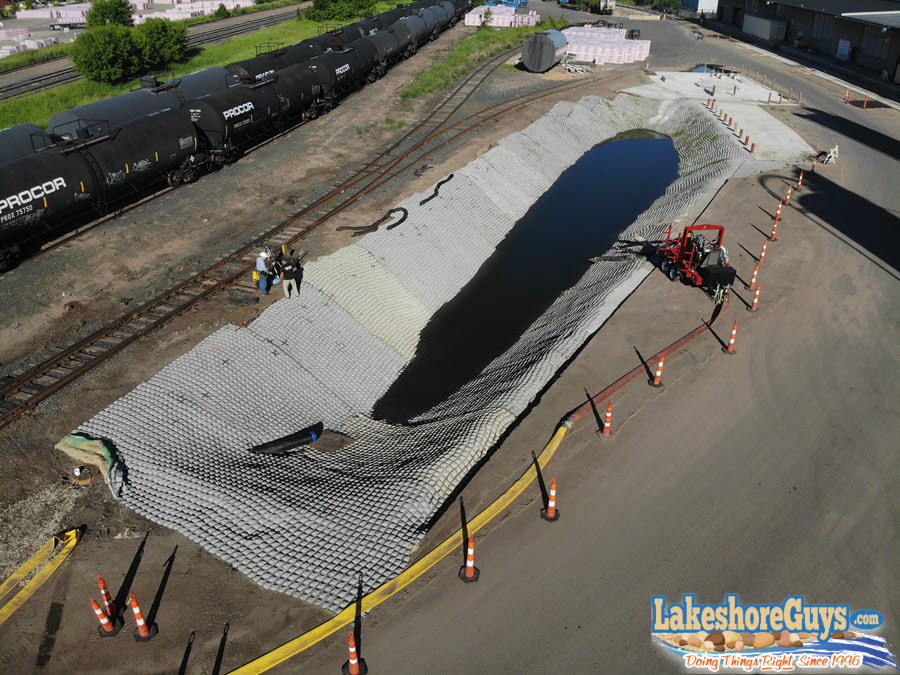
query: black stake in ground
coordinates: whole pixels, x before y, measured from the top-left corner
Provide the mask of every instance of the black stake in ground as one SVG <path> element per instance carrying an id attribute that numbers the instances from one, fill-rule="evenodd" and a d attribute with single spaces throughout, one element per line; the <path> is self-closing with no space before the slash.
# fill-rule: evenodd
<path id="1" fill-rule="evenodd" d="M 359 675 L 365 675 L 368 671 L 365 660 L 361 656 L 361 631 L 362 609 L 363 587 L 363 578 L 362 573 L 360 571 L 358 581 L 353 634 L 357 658 L 357 662 Z M 342 665 L 342 672 L 345 675 L 350 675 L 350 659 Z"/>

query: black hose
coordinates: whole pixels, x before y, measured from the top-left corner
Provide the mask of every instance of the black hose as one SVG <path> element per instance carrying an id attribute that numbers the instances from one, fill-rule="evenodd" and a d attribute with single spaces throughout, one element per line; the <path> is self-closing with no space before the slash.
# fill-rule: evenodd
<path id="1" fill-rule="evenodd" d="M 250 452 L 257 454 L 281 455 L 302 445 L 307 445 L 316 441 L 321 435 L 324 429 L 324 424 L 320 422 L 311 426 L 286 436 L 250 448 Z"/>
<path id="2" fill-rule="evenodd" d="M 442 185 L 448 182 L 453 179 L 454 175 L 455 174 L 451 173 L 444 179 L 438 182 L 435 186 L 433 194 L 420 202 L 419 205 L 422 206 L 438 196 L 439 190 Z"/>
<path id="3" fill-rule="evenodd" d="M 402 212 L 402 217 L 394 223 L 392 223 L 385 228 L 387 230 L 393 229 L 405 221 L 408 217 L 408 210 L 403 207 L 399 207 L 390 210 L 383 218 L 377 221 L 376 225 L 379 225 L 386 221 L 391 215 L 398 212 Z"/>

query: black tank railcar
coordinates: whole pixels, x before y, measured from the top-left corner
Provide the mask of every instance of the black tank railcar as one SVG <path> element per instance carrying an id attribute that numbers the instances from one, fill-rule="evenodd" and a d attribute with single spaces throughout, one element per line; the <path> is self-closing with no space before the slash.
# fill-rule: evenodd
<path id="1" fill-rule="evenodd" d="M 418 11 L 417 17 L 424 23 L 426 28 L 424 37 L 420 39 L 420 43 L 431 40 L 436 36 L 440 29 L 439 20 L 444 14 L 433 11 L 433 8 L 424 8 Z"/>
<path id="2" fill-rule="evenodd" d="M 367 82 L 372 82 L 385 73 L 386 69 L 380 67 L 378 50 L 372 39 L 371 35 L 353 42 L 344 49 L 351 50 L 356 58 L 359 66 L 359 71 Z"/>
<path id="3" fill-rule="evenodd" d="M 321 86 L 315 72 L 310 68 L 308 63 L 301 63 L 278 72 L 278 77 L 272 85 L 280 97 L 282 114 L 285 118 L 294 119 L 302 116 L 304 120 L 315 118 L 321 111 Z"/>
<path id="4" fill-rule="evenodd" d="M 471 8 L 473 3 L 469 0 L 451 0 L 456 10 L 457 20 L 462 19 L 467 11 Z"/>
<path id="5" fill-rule="evenodd" d="M 321 48 L 321 54 L 329 50 L 338 50 L 345 44 L 340 35 L 340 31 L 330 31 L 308 39 L 307 41 L 319 45 Z"/>
<path id="6" fill-rule="evenodd" d="M 173 84 L 164 87 L 149 89 L 139 89 L 117 96 L 87 104 L 57 113 L 50 120 L 47 127 L 48 133 L 68 139 L 73 139 L 79 120 L 105 120 L 111 128 L 116 128 L 159 111 L 169 109 L 182 109 L 185 99 Z"/>
<path id="7" fill-rule="evenodd" d="M 328 51 L 307 63 L 316 76 L 321 86 L 325 108 L 329 109 L 335 106 L 338 98 L 364 81 L 371 70 L 365 70 L 354 49 L 346 49 L 342 51 Z M 377 53 L 372 46 L 372 52 Z"/>
<path id="8" fill-rule="evenodd" d="M 90 209 L 92 197 L 96 194 L 96 178 L 80 154 L 66 154 L 58 146 L 36 153 L 0 167 L 0 252 L 0 269 L 15 264 L 21 252 L 21 247 L 46 235 L 53 227 Z"/>
<path id="9" fill-rule="evenodd" d="M 195 154 L 198 140 L 195 129 L 180 110 L 168 110 L 111 130 L 105 123 L 82 124 L 74 139 L 0 167 L 0 265 L 0 269 L 14 263 L 24 245 L 40 242 L 71 221 L 88 216 L 93 217 L 107 212 L 109 203 L 155 182 L 161 182 L 175 175 L 192 176 L 204 158 Z"/>
<path id="10" fill-rule="evenodd" d="M 341 30 L 345 33 L 353 36 L 351 42 L 362 37 L 367 37 L 383 29 L 384 26 L 377 15 L 371 19 L 363 19 L 355 23 L 344 26 Z"/>
<path id="11" fill-rule="evenodd" d="M 0 156 L 5 164 L 22 158 L 55 144 L 40 126 L 32 123 L 22 123 L 5 129 L 0 130 Z"/>
<path id="12" fill-rule="evenodd" d="M 409 23 L 399 21 L 389 27 L 386 32 L 390 32 L 397 40 L 403 58 L 406 58 L 415 53 L 415 38 L 413 30 Z"/>
<path id="13" fill-rule="evenodd" d="M 200 133 L 211 162 L 218 163 L 233 161 L 239 154 L 239 143 L 256 136 L 273 123 L 280 115 L 280 101 L 271 81 L 258 85 L 239 85 L 189 102 L 186 107 L 191 121 Z"/>
<path id="14" fill-rule="evenodd" d="M 102 171 L 98 181 L 99 196 L 104 200 L 111 201 L 121 197 L 123 193 L 136 191 L 153 182 L 167 180 L 173 172 L 177 172 L 198 150 L 198 136 L 195 128 L 181 110 L 167 110 L 110 131 L 108 141 L 86 144 L 81 152 L 90 154 L 94 165 Z"/>
<path id="15" fill-rule="evenodd" d="M 435 37 L 448 26 L 453 16 L 452 5 L 449 11 L 443 4 L 437 4 L 432 7 L 422 10 L 424 12 L 430 12 L 435 16 L 436 24 L 433 35 Z"/>
<path id="16" fill-rule="evenodd" d="M 409 11 L 404 8 L 399 8 L 382 13 L 378 15 L 385 30 L 386 29 L 395 24 L 400 19 L 409 15 Z"/>
<path id="17" fill-rule="evenodd" d="M 255 57 L 225 65 L 226 70 L 238 76 L 243 84 L 251 84 L 273 79 L 276 72 L 286 67 L 294 64 L 287 55 L 286 50 L 281 49 L 273 51 L 265 52 Z"/>
<path id="18" fill-rule="evenodd" d="M 448 25 L 453 26 L 458 20 L 456 7 L 448 0 L 442 0 L 440 5 L 448 15 Z"/>
<path id="19" fill-rule="evenodd" d="M 325 47 L 320 42 L 316 42 L 312 40 L 303 40 L 303 41 L 292 44 L 285 47 L 285 58 L 293 65 L 303 63 L 314 57 L 319 55 L 325 51 Z"/>
<path id="20" fill-rule="evenodd" d="M 386 71 L 387 67 L 400 57 L 403 51 L 403 47 L 394 30 L 388 29 L 377 33 L 366 38 L 376 48 L 378 59 L 378 64 L 376 68 L 379 76 L 383 75 Z"/>
<path id="21" fill-rule="evenodd" d="M 178 78 L 174 82 L 177 87 L 177 92 L 187 101 L 228 88 L 227 79 L 229 72 L 225 67 L 210 67 Z"/>
<path id="22" fill-rule="evenodd" d="M 395 24 L 395 33 L 404 29 L 408 31 L 410 38 L 407 50 L 408 54 L 414 54 L 420 46 L 427 42 L 429 38 L 429 30 L 424 20 L 418 16 L 409 16 L 402 19 Z"/>

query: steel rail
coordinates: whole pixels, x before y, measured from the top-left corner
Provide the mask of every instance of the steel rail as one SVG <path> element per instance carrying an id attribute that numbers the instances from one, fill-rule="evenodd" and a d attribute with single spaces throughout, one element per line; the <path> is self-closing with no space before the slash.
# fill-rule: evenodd
<path id="1" fill-rule="evenodd" d="M 386 183 L 401 174 L 439 148 L 479 128 L 485 123 L 532 101 L 606 78 L 586 78 L 573 82 L 569 82 L 493 105 L 460 121 L 436 134 L 431 133 L 397 158 L 380 167 L 379 175 L 369 174 L 373 181 L 360 186 L 356 174 L 235 253 L 72 345 L 59 351 L 49 358 L 0 384 L 0 429 L 44 399 L 104 362 L 127 346 L 170 322 L 202 301 L 246 278 L 254 266 L 252 252 L 266 241 L 290 245 L 302 240 L 308 233 Z M 400 169 L 395 166 L 416 149 L 429 145 L 431 141 L 462 125 L 467 121 L 475 122 L 434 147 L 430 147 Z M 321 208 L 346 192 L 344 185 L 353 182 L 356 188 L 334 208 L 321 212 Z M 387 155 L 387 150 L 368 163 L 367 168 L 375 164 Z M 438 106 L 437 111 L 455 99 L 452 94 Z M 403 138 L 410 136 L 422 128 L 421 124 Z M 499 108 L 506 106 L 484 117 L 483 113 Z"/>

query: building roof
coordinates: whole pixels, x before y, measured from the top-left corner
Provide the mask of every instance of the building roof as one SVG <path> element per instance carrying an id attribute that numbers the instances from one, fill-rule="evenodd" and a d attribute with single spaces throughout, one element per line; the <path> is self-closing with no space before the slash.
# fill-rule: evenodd
<path id="1" fill-rule="evenodd" d="M 850 3 L 846 0 L 774 0 L 777 4 L 804 9 L 836 16 L 844 15 L 850 9 L 852 13 L 889 12 L 900 10 L 900 4 L 894 0 L 854 0 Z"/>
<path id="2" fill-rule="evenodd" d="M 896 11 L 868 12 L 849 12 L 842 14 L 843 17 L 877 25 L 896 29 L 900 29 L 900 10 Z"/>

